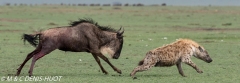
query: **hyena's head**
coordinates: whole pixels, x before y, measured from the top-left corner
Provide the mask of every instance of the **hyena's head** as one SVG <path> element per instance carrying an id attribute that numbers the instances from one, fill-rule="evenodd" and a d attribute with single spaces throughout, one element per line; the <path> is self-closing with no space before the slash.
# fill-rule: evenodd
<path id="1" fill-rule="evenodd" d="M 212 62 L 212 60 L 208 53 L 203 47 L 200 46 L 199 45 L 195 51 L 196 53 L 195 52 L 194 56 L 208 63 Z"/>

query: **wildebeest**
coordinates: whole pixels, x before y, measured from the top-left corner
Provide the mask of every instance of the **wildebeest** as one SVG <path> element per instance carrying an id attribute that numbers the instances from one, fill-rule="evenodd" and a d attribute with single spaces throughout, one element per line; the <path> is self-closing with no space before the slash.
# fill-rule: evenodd
<path id="1" fill-rule="evenodd" d="M 154 66 L 172 66 L 176 64 L 177 67 L 180 74 L 184 77 L 185 77 L 181 67 L 181 62 L 183 62 L 194 68 L 198 73 L 203 73 L 203 71 L 198 68 L 191 60 L 191 56 L 193 56 L 204 61 L 208 63 L 212 62 L 212 60 L 209 55 L 207 51 L 201 46 L 197 43 L 189 39 L 180 39 L 175 42 L 171 44 L 160 47 L 159 47 L 148 52 L 146 54 L 145 58 L 139 62 L 138 66 L 132 71 L 130 75 L 134 78 L 137 78 L 133 76 L 138 72 L 147 70 Z"/>
<path id="2" fill-rule="evenodd" d="M 33 34 L 24 34 L 23 37 L 24 41 L 27 40 L 31 45 L 36 46 L 36 49 L 27 55 L 27 56 L 21 65 L 17 70 L 18 70 L 16 74 L 17 75 L 19 75 L 23 67 L 28 60 L 32 58 L 32 61 L 31 66 L 29 70 L 29 76 L 32 76 L 33 68 L 36 61 L 47 54 L 48 54 L 56 49 L 63 50 L 61 51 L 82 52 L 86 52 L 91 53 L 97 62 L 101 69 L 103 73 L 108 74 L 108 73 L 102 66 L 98 57 L 99 57 L 109 64 L 113 69 L 116 72 L 121 74 L 121 70 L 120 70 L 111 64 L 107 57 L 104 56 L 103 53 L 107 53 L 114 59 L 118 59 L 120 55 L 122 49 L 123 43 L 123 35 L 124 31 L 125 30 L 121 31 L 122 26 L 119 30 L 116 30 L 110 27 L 106 26 L 101 26 L 99 25 L 91 19 L 79 19 L 79 21 L 75 21 L 70 23 L 70 26 L 66 26 L 53 28 Z"/>

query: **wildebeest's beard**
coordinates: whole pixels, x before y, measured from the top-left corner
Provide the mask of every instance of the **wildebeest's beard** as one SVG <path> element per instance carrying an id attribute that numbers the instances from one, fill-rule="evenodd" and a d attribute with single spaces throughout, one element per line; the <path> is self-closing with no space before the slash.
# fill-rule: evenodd
<path id="1" fill-rule="evenodd" d="M 123 38 L 124 28 L 122 32 L 120 32 L 120 31 L 122 27 L 118 30 L 118 31 L 116 35 L 116 39 L 117 37 L 116 42 L 118 43 L 114 43 L 117 45 L 113 45 L 117 48 L 115 52 L 115 53 L 112 58 L 114 59 L 118 59 L 121 53 L 122 48 L 123 44 Z"/>
<path id="2" fill-rule="evenodd" d="M 115 39 L 109 42 L 109 43 L 102 47 L 101 48 L 101 53 L 110 55 L 110 57 L 114 59 L 118 59 L 121 53 L 122 48 L 123 44 L 123 39 Z"/>
<path id="3" fill-rule="evenodd" d="M 122 48 L 123 44 L 123 39 L 119 39 L 120 43 L 121 44 L 117 47 L 119 47 L 115 53 L 112 58 L 114 59 L 118 59 L 121 53 Z"/>

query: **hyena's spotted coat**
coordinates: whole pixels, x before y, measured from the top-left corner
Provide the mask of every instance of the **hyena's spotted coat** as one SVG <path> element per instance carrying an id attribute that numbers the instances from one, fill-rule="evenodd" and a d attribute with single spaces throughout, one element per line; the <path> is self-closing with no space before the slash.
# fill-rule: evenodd
<path id="1" fill-rule="evenodd" d="M 201 46 L 197 43 L 189 39 L 180 39 L 175 42 L 171 44 L 160 47 L 155 49 L 148 52 L 147 52 L 146 56 L 143 60 L 139 62 L 139 66 L 138 66 L 134 69 L 130 75 L 135 78 L 137 78 L 133 76 L 137 73 L 136 72 L 147 70 L 154 66 L 172 66 L 176 64 L 177 67 L 180 74 L 185 77 L 185 76 L 182 70 L 181 66 L 181 62 L 183 62 L 191 66 L 199 73 L 204 73 L 190 60 L 191 56 L 193 56 L 202 60 L 209 63 L 213 61 L 212 60 L 208 54 L 208 52 Z"/>

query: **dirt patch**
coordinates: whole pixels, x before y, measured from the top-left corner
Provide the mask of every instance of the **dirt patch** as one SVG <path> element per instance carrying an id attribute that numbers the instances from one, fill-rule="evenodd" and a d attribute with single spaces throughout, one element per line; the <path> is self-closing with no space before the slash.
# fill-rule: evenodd
<path id="1" fill-rule="evenodd" d="M 0 21 L 11 22 L 27 22 L 27 20 L 19 19 L 12 19 L 4 18 L 0 18 Z"/>

